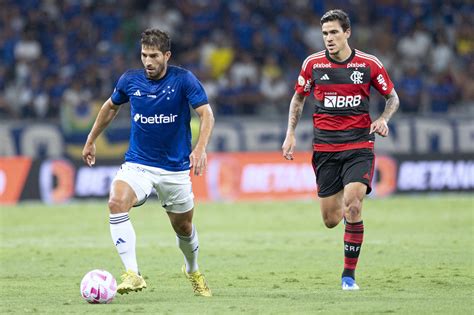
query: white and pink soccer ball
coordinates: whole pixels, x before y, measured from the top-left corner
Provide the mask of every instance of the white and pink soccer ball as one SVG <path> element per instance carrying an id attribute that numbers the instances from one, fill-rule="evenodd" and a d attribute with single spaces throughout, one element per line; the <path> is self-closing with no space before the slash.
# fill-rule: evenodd
<path id="1" fill-rule="evenodd" d="M 95 304 L 106 304 L 111 302 L 116 295 L 117 285 L 115 278 L 111 275 L 108 271 L 99 269 L 95 269 L 87 273 L 82 279 L 80 289 L 81 295 L 88 303 Z"/>

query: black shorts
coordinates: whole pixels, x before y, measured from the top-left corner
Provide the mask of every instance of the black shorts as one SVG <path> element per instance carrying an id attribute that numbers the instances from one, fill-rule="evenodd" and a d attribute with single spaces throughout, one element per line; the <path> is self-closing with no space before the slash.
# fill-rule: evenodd
<path id="1" fill-rule="evenodd" d="M 327 197 L 335 194 L 342 190 L 345 185 L 354 182 L 359 182 L 364 183 L 367 187 L 367 195 L 372 191 L 371 184 L 374 170 L 375 156 L 371 149 L 356 149 L 347 151 L 333 152 L 313 152 L 312 163 L 316 178 L 318 189 L 318 197 Z"/>

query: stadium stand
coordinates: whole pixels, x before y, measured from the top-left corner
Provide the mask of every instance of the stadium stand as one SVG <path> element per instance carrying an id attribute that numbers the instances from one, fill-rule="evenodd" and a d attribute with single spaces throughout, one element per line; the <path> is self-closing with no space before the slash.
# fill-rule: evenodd
<path id="1" fill-rule="evenodd" d="M 141 67 L 139 56 L 139 41 L 141 30 L 150 27 L 157 27 L 170 32 L 173 42 L 171 63 L 192 69 L 203 82 L 217 116 L 246 115 L 281 116 L 287 114 L 293 86 L 303 60 L 309 53 L 323 49 L 319 21 L 325 10 L 337 7 L 346 10 L 351 17 L 354 35 L 350 42 L 352 47 L 377 55 L 385 65 L 395 83 L 401 98 L 401 113 L 474 113 L 474 31 L 472 25 L 473 4 L 468 1 L 448 1 L 434 0 L 400 1 L 392 0 L 324 1 L 246 0 L 242 1 L 194 0 L 170 1 L 133 0 L 115 1 L 66 0 L 2 0 L 0 6 L 0 119 L 49 119 L 59 121 L 68 106 L 77 111 L 86 111 L 108 98 L 116 81 L 126 68 Z M 374 98 L 374 111 L 380 111 L 384 103 L 381 98 Z M 126 118 L 124 110 L 121 115 Z"/>

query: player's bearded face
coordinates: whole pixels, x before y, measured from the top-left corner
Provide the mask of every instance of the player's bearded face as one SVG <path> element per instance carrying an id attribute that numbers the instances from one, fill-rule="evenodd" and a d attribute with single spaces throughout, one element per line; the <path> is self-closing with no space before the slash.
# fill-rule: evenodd
<path id="1" fill-rule="evenodd" d="M 331 55 L 336 55 L 348 45 L 347 41 L 350 36 L 350 29 L 348 29 L 344 32 L 339 22 L 337 21 L 330 21 L 322 24 L 322 30 L 325 46 Z"/>
<path id="2" fill-rule="evenodd" d="M 171 55 L 170 50 L 164 53 L 160 51 L 157 47 L 142 46 L 141 53 L 141 59 L 145 69 L 148 78 L 153 79 L 159 79 L 163 77 L 166 73 L 167 63 Z"/>

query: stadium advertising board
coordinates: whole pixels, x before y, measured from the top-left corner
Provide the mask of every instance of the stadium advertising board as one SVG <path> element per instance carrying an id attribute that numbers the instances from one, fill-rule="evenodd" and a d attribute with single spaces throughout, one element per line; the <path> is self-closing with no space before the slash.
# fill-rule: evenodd
<path id="1" fill-rule="evenodd" d="M 310 152 L 297 152 L 295 161 L 287 161 L 282 158 L 280 152 L 248 152 L 244 153 L 210 153 L 208 159 L 208 169 L 204 176 L 193 177 L 193 189 L 197 199 L 210 201 L 308 199 L 316 198 L 316 187 Z M 107 198 L 110 185 L 121 162 L 116 160 L 100 161 L 91 169 L 81 162 L 62 159 L 48 160 L 34 160 L 23 157 L 0 158 L 0 204 L 13 204 L 21 200 L 41 200 L 47 203 L 63 203 L 75 198 Z M 470 155 L 377 155 L 376 160 L 372 197 L 382 197 L 401 193 L 474 192 L 474 157 Z"/>
<path id="2" fill-rule="evenodd" d="M 388 138 L 378 138 L 376 144 L 377 153 L 392 154 L 426 154 L 430 153 L 445 154 L 461 153 L 466 154 L 474 154 L 474 118 L 468 117 L 426 117 L 420 118 L 398 117 L 390 122 L 391 132 Z M 36 124 L 12 124 L 0 125 L 0 156 L 17 156 L 21 155 L 38 158 L 57 158 L 66 157 L 72 159 L 80 159 L 87 132 L 70 133 L 56 125 Z M 286 121 L 263 121 L 247 119 L 243 120 L 236 119 L 217 122 L 209 146 L 209 152 L 215 152 L 276 151 L 280 150 L 286 131 Z M 109 159 L 123 156 L 128 147 L 129 131 L 129 124 L 123 126 L 113 125 L 105 131 L 103 135 L 97 139 L 96 143 L 98 156 Z M 300 150 L 311 150 L 311 140 L 313 136 L 313 131 L 311 121 L 303 121 L 299 124 L 296 132 L 297 142 Z"/>
<path id="3" fill-rule="evenodd" d="M 30 171 L 31 163 L 31 159 L 24 157 L 15 157 L 11 158 L 0 158 L 0 204 L 15 204 L 19 199 L 23 190 L 26 188 L 25 182 Z"/>

